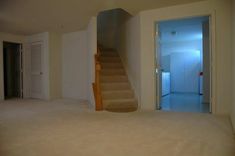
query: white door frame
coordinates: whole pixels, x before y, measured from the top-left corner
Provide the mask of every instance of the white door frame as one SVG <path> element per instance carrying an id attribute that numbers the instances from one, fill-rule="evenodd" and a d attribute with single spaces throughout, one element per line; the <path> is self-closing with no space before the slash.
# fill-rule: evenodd
<path id="1" fill-rule="evenodd" d="M 189 16 L 183 16 L 178 18 L 166 19 L 167 20 L 173 20 L 189 18 L 194 18 L 198 17 L 207 16 L 209 17 L 210 41 L 210 84 L 211 82 L 210 89 L 210 113 L 214 114 L 216 111 L 216 100 L 215 102 L 216 85 L 215 81 L 216 75 L 216 63 L 215 59 L 216 60 L 215 35 L 215 24 L 216 26 L 215 19 L 215 12 L 212 13 L 208 15 L 208 14 L 197 16 L 187 17 Z M 157 43 L 158 43 L 157 40 L 156 33 L 158 30 L 159 29 L 155 27 L 157 27 L 159 22 L 164 21 L 166 21 L 163 19 L 159 21 L 155 21 L 154 26 L 155 33 L 154 36 L 155 45 L 154 50 L 155 58 L 154 56 L 155 62 L 155 70 L 158 66 L 157 65 L 157 58 L 159 53 L 157 51 L 158 46 Z M 155 87 L 156 91 L 155 92 L 157 93 L 156 102 L 155 102 L 157 106 L 156 106 L 158 110 L 160 107 L 160 100 L 159 96 L 161 96 L 158 91 L 159 89 L 159 87 Z M 160 83 L 159 79 L 155 73 L 155 81 L 158 85 L 159 81 Z"/>
<path id="2" fill-rule="evenodd" d="M 157 99 L 156 97 L 157 103 L 156 101 L 157 105 L 157 110 L 160 110 L 161 108 L 161 100 L 162 94 L 161 96 L 162 90 L 162 84 L 161 86 L 162 80 L 162 73 L 161 69 L 162 71 L 161 63 L 162 65 L 161 60 L 161 56 L 159 58 L 159 55 L 161 55 L 161 46 L 160 48 L 159 37 L 159 26 L 157 22 L 155 25 L 155 33 L 156 31 L 155 40 L 155 65 L 156 73 L 155 71 L 156 79 L 156 93 Z"/>

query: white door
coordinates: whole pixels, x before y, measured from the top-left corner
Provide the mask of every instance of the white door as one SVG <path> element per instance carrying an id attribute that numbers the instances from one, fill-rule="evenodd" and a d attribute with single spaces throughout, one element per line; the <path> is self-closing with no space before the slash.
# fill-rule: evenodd
<path id="1" fill-rule="evenodd" d="M 42 82 L 43 78 L 42 63 L 43 59 L 42 54 L 43 43 L 41 42 L 33 42 L 35 43 L 31 43 L 31 96 L 32 98 L 36 98 L 40 99 L 43 98 L 43 91 Z"/>

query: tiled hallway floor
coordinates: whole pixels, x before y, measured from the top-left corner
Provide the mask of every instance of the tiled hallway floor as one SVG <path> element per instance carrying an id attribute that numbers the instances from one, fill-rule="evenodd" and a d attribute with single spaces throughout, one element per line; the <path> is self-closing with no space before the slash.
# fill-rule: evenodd
<path id="1" fill-rule="evenodd" d="M 205 113 L 209 113 L 209 104 L 204 104 L 202 103 L 202 99 L 203 97 L 197 94 L 174 94 L 176 93 L 172 94 L 162 97 L 162 102 L 161 107 L 163 111 L 167 111 L 182 112 L 194 112 Z"/>

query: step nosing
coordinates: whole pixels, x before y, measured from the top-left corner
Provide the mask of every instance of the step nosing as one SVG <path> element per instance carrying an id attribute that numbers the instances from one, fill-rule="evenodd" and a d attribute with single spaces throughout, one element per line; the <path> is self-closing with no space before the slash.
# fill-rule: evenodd
<path id="1" fill-rule="evenodd" d="M 105 102 L 136 102 L 136 99 L 134 98 L 123 98 L 121 99 L 114 99 L 102 100 Z"/>
<path id="2" fill-rule="evenodd" d="M 113 70 L 109 69 L 101 69 L 101 72 L 115 72 Z M 116 72 L 119 71 L 124 71 L 122 72 L 126 71 L 123 69 L 120 69 L 116 70 Z"/>
<path id="3" fill-rule="evenodd" d="M 127 82 L 109 82 L 108 84 L 115 84 L 115 85 L 120 84 L 122 84 L 125 85 L 123 84 L 128 85 L 130 84 Z M 102 82 L 101 85 L 103 84 L 107 85 L 107 84 L 106 82 Z"/>
<path id="4" fill-rule="evenodd" d="M 127 76 L 125 74 L 124 76 L 120 75 L 121 76 L 117 75 L 101 75 L 102 78 L 127 78 Z"/>
<path id="5" fill-rule="evenodd" d="M 119 91 L 113 90 L 115 91 L 103 91 L 103 93 L 118 92 L 132 92 L 130 93 L 134 92 L 131 90 L 117 90 Z"/>

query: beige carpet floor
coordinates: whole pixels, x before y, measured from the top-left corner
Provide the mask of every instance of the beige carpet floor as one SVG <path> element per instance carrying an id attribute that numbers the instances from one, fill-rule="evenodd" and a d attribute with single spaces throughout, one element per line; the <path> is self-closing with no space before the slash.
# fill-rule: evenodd
<path id="1" fill-rule="evenodd" d="M 207 114 L 180 113 L 158 112 L 141 112 L 125 113 L 95 112 L 89 111 L 85 101 L 59 100 L 51 102 L 32 100 L 11 100 L 0 103 L 0 156 L 235 156 L 235 141 L 229 118 L 221 116 L 214 116 Z"/>

